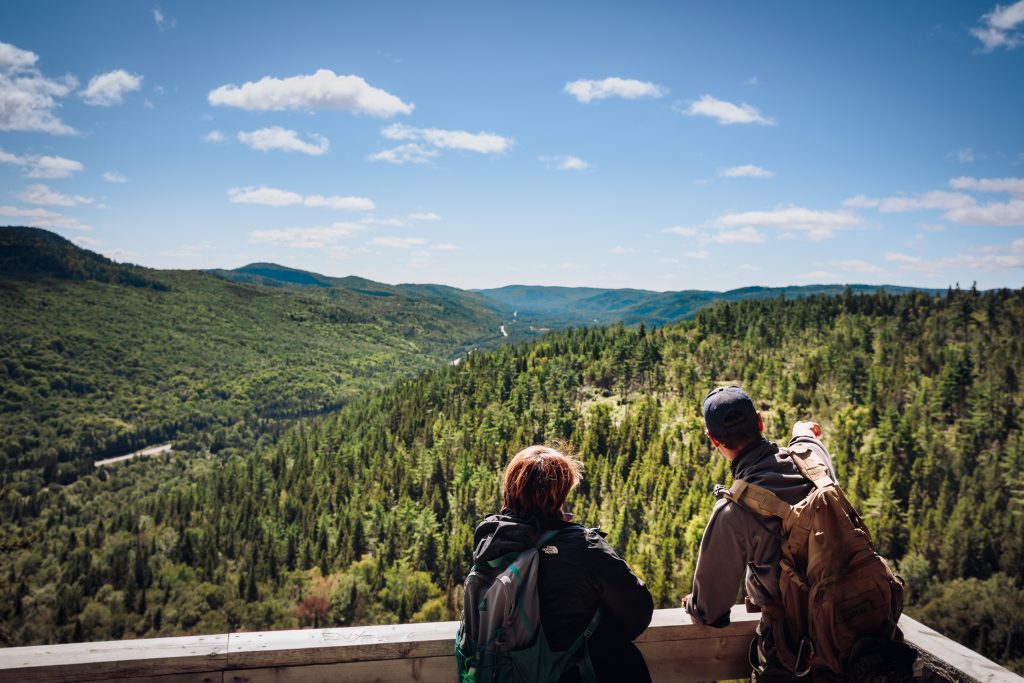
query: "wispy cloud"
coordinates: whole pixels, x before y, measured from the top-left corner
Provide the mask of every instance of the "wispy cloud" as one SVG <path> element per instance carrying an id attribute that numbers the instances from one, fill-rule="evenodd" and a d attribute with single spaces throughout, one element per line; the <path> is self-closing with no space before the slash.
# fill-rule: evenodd
<path id="1" fill-rule="evenodd" d="M 687 237 L 693 237 L 697 236 L 699 232 L 698 229 L 691 227 L 677 226 L 674 226 L 663 229 L 661 232 L 679 235 Z"/>
<path id="2" fill-rule="evenodd" d="M 77 132 L 58 118 L 55 112 L 59 105 L 57 100 L 68 95 L 77 87 L 77 80 L 69 75 L 59 80 L 54 80 L 44 77 L 36 67 L 38 56 L 34 53 L 0 41 L 0 131 L 43 132 L 58 135 L 73 134 Z"/>
<path id="3" fill-rule="evenodd" d="M 979 250 L 979 253 L 963 253 L 938 259 L 926 259 L 921 257 L 895 252 L 885 253 L 886 260 L 897 265 L 900 269 L 935 275 L 945 271 L 956 269 L 978 270 L 986 272 L 1020 269 L 1024 268 L 1024 239 L 1016 239 L 1008 247 L 999 247 L 995 250 Z"/>
<path id="4" fill-rule="evenodd" d="M 975 161 L 975 154 L 973 148 L 969 147 L 963 147 L 958 150 L 956 156 L 958 163 L 970 163 Z"/>
<path id="5" fill-rule="evenodd" d="M 338 222 L 326 227 L 292 227 L 275 230 L 253 231 L 248 234 L 249 242 L 259 244 L 273 244 L 292 248 L 307 249 L 321 249 L 334 246 L 339 242 L 350 239 L 366 229 L 363 225 L 347 222 Z"/>
<path id="6" fill-rule="evenodd" d="M 367 158 L 372 161 L 382 161 L 395 164 L 416 163 L 424 163 L 439 155 L 441 149 L 453 149 L 470 151 L 484 154 L 503 153 L 514 143 L 514 139 L 493 133 L 483 131 L 476 133 L 460 130 L 449 130 L 433 128 L 419 128 L 402 124 L 393 124 L 381 130 L 381 134 L 385 139 L 404 142 L 404 144 L 371 155 Z"/>
<path id="7" fill-rule="evenodd" d="M 212 143 L 217 144 L 225 142 L 226 137 L 222 131 L 216 130 L 212 130 L 203 137 L 203 141 Z"/>
<path id="8" fill-rule="evenodd" d="M 1024 22 L 1024 0 L 1019 1 L 1006 6 L 998 5 L 990 12 L 982 16 L 979 20 L 979 26 L 971 29 L 971 34 L 982 42 L 984 52 L 990 52 L 1000 47 L 1008 49 L 1014 49 L 1024 43 L 1024 36 L 1020 30 Z"/>
<path id="9" fill-rule="evenodd" d="M 403 102 L 399 97 L 368 84 L 363 78 L 353 75 L 338 75 L 328 69 L 321 69 L 312 74 L 281 79 L 268 76 L 256 82 L 247 82 L 240 86 L 230 84 L 221 86 L 211 91 L 208 96 L 209 104 L 216 106 L 231 106 L 249 110 L 313 110 L 322 109 L 346 111 L 383 118 L 389 118 L 399 114 L 410 114 L 414 108 L 413 104 Z"/>
<path id="10" fill-rule="evenodd" d="M 115 171 L 107 171 L 102 174 L 102 179 L 109 183 L 122 184 L 127 182 L 127 178 L 123 175 Z"/>
<path id="11" fill-rule="evenodd" d="M 662 97 L 667 93 L 667 89 L 654 83 L 615 77 L 610 77 L 600 80 L 578 80 L 565 83 L 564 91 L 572 96 L 582 103 L 589 103 L 593 101 L 615 97 L 627 99 L 636 99 L 646 97 Z"/>
<path id="12" fill-rule="evenodd" d="M 747 164 L 723 169 L 719 171 L 719 176 L 724 177 L 736 177 L 771 178 L 775 176 L 775 173 L 755 165 Z"/>
<path id="13" fill-rule="evenodd" d="M 884 213 L 893 213 L 934 210 L 943 211 L 945 219 L 961 224 L 1003 226 L 1024 225 L 1024 178 L 987 178 L 959 177 L 951 179 L 950 186 L 958 192 L 939 190 L 909 195 L 898 195 L 882 199 L 874 199 L 861 195 L 845 200 L 844 206 L 855 208 L 875 208 Z M 964 190 L 976 192 L 1003 193 L 1013 195 L 1008 201 L 980 204 L 973 196 L 966 194 Z"/>
<path id="14" fill-rule="evenodd" d="M 375 207 L 374 202 L 368 198 L 355 196 L 334 196 L 312 195 L 304 196 L 294 192 L 261 186 L 255 187 L 232 188 L 228 190 L 229 199 L 232 203 L 253 204 L 272 206 L 284 206 L 301 205 L 313 208 L 325 208 L 364 211 L 372 211 Z"/>
<path id="15" fill-rule="evenodd" d="M 63 194 L 54 190 L 43 184 L 34 184 L 27 187 L 19 196 L 21 200 L 27 203 L 51 206 L 66 206 L 68 207 L 94 203 L 94 198 L 77 195 L 72 196 Z"/>
<path id="16" fill-rule="evenodd" d="M 755 244 L 764 243 L 766 240 L 765 236 L 753 227 L 748 226 L 736 229 L 724 229 L 720 230 L 714 235 L 705 239 L 707 241 L 725 244 Z"/>
<path id="17" fill-rule="evenodd" d="M 442 219 L 440 215 L 434 212 L 416 212 L 409 215 L 409 219 L 419 221 L 438 221 Z"/>
<path id="18" fill-rule="evenodd" d="M 92 227 L 81 223 L 79 219 L 74 217 L 39 208 L 26 209 L 9 206 L 0 206 L 0 216 L 19 219 L 25 223 L 37 227 L 57 229 L 66 229 L 84 231 L 91 231 Z"/>
<path id="19" fill-rule="evenodd" d="M 711 95 L 706 94 L 685 109 L 677 107 L 677 111 L 694 116 L 705 116 L 715 119 L 720 125 L 744 124 L 775 125 L 774 120 L 762 115 L 759 110 L 751 105 L 744 103 L 738 105 L 727 101 L 717 99 Z"/>
<path id="20" fill-rule="evenodd" d="M 971 177 L 958 177 L 950 180 L 950 185 L 953 189 L 984 192 L 1005 193 L 1024 197 L 1024 178 L 1013 177 L 1001 178 L 987 178 L 979 179 Z"/>
<path id="21" fill-rule="evenodd" d="M 411 237 L 403 237 L 386 236 L 373 238 L 371 242 L 373 246 L 398 249 L 409 249 L 427 244 L 427 240 L 423 238 Z"/>
<path id="22" fill-rule="evenodd" d="M 860 274 L 879 274 L 885 272 L 881 267 L 874 265 L 862 260 L 852 259 L 836 260 L 829 262 L 829 265 L 842 271 Z"/>
<path id="23" fill-rule="evenodd" d="M 276 150 L 288 152 L 297 152 L 316 156 L 325 154 L 328 150 L 330 143 L 324 136 L 317 134 L 310 134 L 311 142 L 306 142 L 300 139 L 295 131 L 276 126 L 248 132 L 239 132 L 237 137 L 240 142 L 254 149 L 261 151 L 267 151 Z"/>
<path id="24" fill-rule="evenodd" d="M 64 178 L 84 169 L 83 164 L 74 160 L 57 156 L 19 155 L 8 152 L 0 148 L 0 164 L 19 166 L 25 169 L 24 175 L 29 178 L 48 179 Z"/>
<path id="25" fill-rule="evenodd" d="M 729 213 L 716 219 L 715 224 L 721 228 L 730 229 L 739 227 L 750 228 L 769 228 L 801 233 L 813 241 L 819 241 L 833 236 L 836 231 L 856 226 L 861 222 L 859 217 L 853 213 L 841 211 L 823 211 L 813 210 L 802 207 L 786 207 L 773 210 Z"/>
<path id="26" fill-rule="evenodd" d="M 635 248 L 622 246 L 623 245 L 617 245 L 613 247 L 608 249 L 608 253 L 616 255 L 625 255 L 634 254 L 638 251 Z"/>
<path id="27" fill-rule="evenodd" d="M 425 147 L 415 143 L 409 143 L 375 153 L 368 156 L 367 158 L 372 161 L 380 161 L 399 165 L 409 163 L 414 163 L 418 164 L 425 163 L 441 154 L 437 150 Z"/>
<path id="28" fill-rule="evenodd" d="M 125 93 L 139 90 L 143 79 L 140 75 L 128 73 L 124 70 L 120 69 L 92 77 L 87 86 L 80 94 L 85 103 L 94 106 L 108 107 L 121 104 Z"/>
<path id="29" fill-rule="evenodd" d="M 171 30 L 176 27 L 176 19 L 172 17 L 167 17 L 159 6 L 153 8 L 152 14 L 155 22 L 158 28 L 161 32 Z"/>
<path id="30" fill-rule="evenodd" d="M 589 162 L 575 156 L 569 155 L 562 155 L 560 156 L 542 156 L 538 159 L 551 167 L 554 167 L 560 170 L 585 170 L 590 168 Z"/>

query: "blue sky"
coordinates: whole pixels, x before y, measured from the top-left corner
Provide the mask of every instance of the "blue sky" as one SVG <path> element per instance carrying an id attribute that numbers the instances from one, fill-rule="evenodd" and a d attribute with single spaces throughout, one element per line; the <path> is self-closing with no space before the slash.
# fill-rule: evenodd
<path id="1" fill-rule="evenodd" d="M 434 282 L 469 288 L 520 283 L 680 290 L 830 282 L 995 287 L 1024 285 L 1024 3 L 989 2 L 725 3 L 460 3 L 34 2 L 0 3 L 0 223 L 44 226 L 116 260 L 163 268 L 237 267 L 253 261 L 270 261 L 336 276 L 353 274 L 386 282 Z"/>

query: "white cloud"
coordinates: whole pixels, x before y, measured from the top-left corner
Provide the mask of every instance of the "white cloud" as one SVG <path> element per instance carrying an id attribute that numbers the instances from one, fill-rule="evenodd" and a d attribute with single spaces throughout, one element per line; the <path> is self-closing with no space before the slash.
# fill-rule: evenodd
<path id="1" fill-rule="evenodd" d="M 1024 225 L 1024 199 L 1013 199 L 1001 203 L 995 202 L 982 205 L 969 205 L 952 209 L 945 214 L 946 218 L 958 223 L 972 225 L 986 225 L 1001 226 Z"/>
<path id="2" fill-rule="evenodd" d="M 163 12 L 161 8 L 158 6 L 153 8 L 153 18 L 158 28 L 161 32 L 173 29 L 176 27 L 176 19 L 172 17 L 168 18 Z"/>
<path id="3" fill-rule="evenodd" d="M 376 237 L 370 242 L 374 246 L 401 249 L 408 249 L 426 244 L 427 240 L 422 238 L 410 237 Z"/>
<path id="4" fill-rule="evenodd" d="M 417 212 L 409 215 L 410 220 L 425 221 L 438 221 L 443 218 L 438 214 L 433 212 Z"/>
<path id="5" fill-rule="evenodd" d="M 970 163 L 974 161 L 975 157 L 973 148 L 969 147 L 962 147 L 957 153 L 957 158 L 958 162 L 963 163 Z"/>
<path id="6" fill-rule="evenodd" d="M 674 226 L 663 229 L 661 232 L 679 235 L 687 237 L 696 237 L 699 231 L 695 228 L 678 226 Z"/>
<path id="7" fill-rule="evenodd" d="M 775 176 L 775 173 L 755 165 L 748 164 L 719 170 L 719 176 L 724 177 L 743 177 L 766 178 L 771 178 Z"/>
<path id="8" fill-rule="evenodd" d="M 952 269 L 978 270 L 988 272 L 1018 269 L 1024 268 L 1024 239 L 1019 239 L 1011 243 L 1008 253 L 1004 246 L 995 251 L 983 248 L 978 254 L 959 254 L 932 260 L 906 254 L 890 252 L 885 254 L 885 259 L 896 264 L 903 270 L 921 272 L 933 275 Z"/>
<path id="9" fill-rule="evenodd" d="M 718 99 L 710 95 L 703 95 L 700 99 L 692 103 L 686 110 L 676 108 L 683 113 L 696 116 L 706 116 L 714 119 L 721 125 L 746 124 L 775 125 L 775 121 L 762 115 L 758 109 L 746 103 L 738 105 Z"/>
<path id="10" fill-rule="evenodd" d="M 828 264 L 843 271 L 862 274 L 880 274 L 885 270 L 877 266 L 861 260 L 851 259 L 832 261 Z"/>
<path id="11" fill-rule="evenodd" d="M 737 244 L 741 243 L 754 244 L 762 243 L 766 241 L 765 237 L 753 227 L 744 227 L 733 230 L 721 230 L 715 235 L 709 238 L 708 241 L 726 244 Z"/>
<path id="12" fill-rule="evenodd" d="M 92 78 L 85 89 L 80 93 L 83 100 L 90 105 L 108 107 L 121 104 L 125 93 L 139 90 L 143 79 L 141 75 L 131 74 L 124 70 L 118 69 Z"/>
<path id="13" fill-rule="evenodd" d="M 409 225 L 406 222 L 398 218 L 379 218 L 370 216 L 359 219 L 359 222 L 364 225 L 392 227 L 406 227 Z"/>
<path id="14" fill-rule="evenodd" d="M 431 245 L 430 249 L 436 251 L 455 251 L 461 249 L 456 245 L 448 243 L 441 243 L 439 244 Z"/>
<path id="15" fill-rule="evenodd" d="M 1024 23 L 1024 0 L 1019 1 L 1007 6 L 996 5 L 995 9 L 981 17 L 979 21 L 981 25 L 972 29 L 970 33 L 982 42 L 984 51 L 989 52 L 999 47 L 1014 49 L 1024 43 L 1024 36 L 1018 28 Z"/>
<path id="16" fill-rule="evenodd" d="M 311 227 L 305 228 L 293 227 L 276 230 L 254 231 L 249 233 L 249 243 L 268 243 L 292 248 L 313 249 L 321 249 L 334 246 L 336 243 L 353 237 L 366 228 L 356 223 L 340 222 L 327 227 Z M 350 252 L 346 249 L 346 254 Z"/>
<path id="17" fill-rule="evenodd" d="M 19 197 L 23 202 L 34 204 L 54 206 L 73 206 L 85 204 L 93 204 L 94 198 L 82 196 L 77 195 L 73 196 L 65 195 L 52 190 L 47 186 L 43 184 L 34 184 L 27 187 Z"/>
<path id="18" fill-rule="evenodd" d="M 51 179 L 68 177 L 73 173 L 83 170 L 84 166 L 78 161 L 56 156 L 39 156 L 32 159 L 32 166 L 26 175 L 26 177 Z"/>
<path id="19" fill-rule="evenodd" d="M 636 249 L 634 248 L 618 245 L 608 249 L 608 253 L 619 255 L 626 255 L 636 253 Z"/>
<path id="20" fill-rule="evenodd" d="M 229 200 L 233 203 L 256 204 L 271 206 L 281 206 L 302 205 L 313 208 L 325 208 L 364 211 L 369 211 L 375 208 L 374 202 L 368 198 L 353 196 L 332 196 L 314 195 L 304 196 L 294 192 L 261 186 L 257 188 L 252 187 L 232 188 L 228 190 Z"/>
<path id="21" fill-rule="evenodd" d="M 715 223 L 722 228 L 732 228 L 741 226 L 752 227 L 772 228 L 803 233 L 811 240 L 817 241 L 831 237 L 838 230 L 854 227 L 860 223 L 860 219 L 854 214 L 842 211 L 818 211 L 800 207 L 788 207 L 767 211 L 755 211 L 726 214 L 716 219 Z"/>
<path id="22" fill-rule="evenodd" d="M 543 156 L 538 158 L 544 163 L 555 166 L 560 170 L 585 170 L 590 168 L 590 163 L 573 155 L 564 155 L 560 156 Z"/>
<path id="23" fill-rule="evenodd" d="M 225 142 L 226 138 L 222 131 L 217 130 L 213 130 L 206 134 L 203 138 L 204 142 L 216 143 L 220 143 Z"/>
<path id="24" fill-rule="evenodd" d="M 699 260 L 710 260 L 710 253 L 706 250 L 700 249 L 702 250 L 696 250 L 683 253 L 683 256 L 690 259 Z"/>
<path id="25" fill-rule="evenodd" d="M 654 83 L 615 77 L 610 77 L 602 80 L 578 80 L 565 83 L 564 91 L 577 99 L 580 103 L 589 103 L 595 100 L 617 97 L 628 99 L 636 99 L 644 97 L 662 97 L 668 90 Z"/>
<path id="26" fill-rule="evenodd" d="M 1024 178 L 1015 177 L 978 179 L 971 177 L 958 177 L 950 180 L 950 186 L 955 189 L 962 190 L 970 190 L 984 192 L 1005 193 L 1024 196 Z"/>
<path id="27" fill-rule="evenodd" d="M 69 177 L 73 173 L 83 170 L 84 166 L 80 162 L 62 157 L 53 156 L 26 155 L 22 156 L 4 151 L 0 147 L 0 164 L 5 164 L 18 166 L 26 168 L 25 176 L 32 178 L 43 178 L 48 179 Z"/>
<path id="28" fill-rule="evenodd" d="M 866 195 L 860 194 L 843 201 L 842 206 L 849 208 L 876 208 L 880 205 L 880 200 L 867 197 Z"/>
<path id="29" fill-rule="evenodd" d="M 429 149 L 415 143 L 409 143 L 369 155 L 367 158 L 372 161 L 381 161 L 394 164 L 417 163 L 425 163 L 432 158 L 439 156 L 439 152 L 433 149 Z"/>
<path id="30" fill-rule="evenodd" d="M 925 210 L 949 210 L 969 206 L 975 203 L 974 199 L 968 195 L 962 193 L 939 191 L 933 191 L 907 196 L 894 196 L 879 201 L 878 210 L 884 213 L 896 213 Z"/>
<path id="31" fill-rule="evenodd" d="M 460 130 L 448 130 L 432 128 L 418 128 L 402 124 L 393 124 L 381 130 L 381 134 L 385 139 L 404 141 L 422 141 L 436 148 L 457 149 L 472 151 L 480 153 L 498 153 L 505 152 L 514 141 L 510 138 L 487 132 L 472 133 Z"/>
<path id="32" fill-rule="evenodd" d="M 53 112 L 58 106 L 57 98 L 66 97 L 77 85 L 77 81 L 71 75 L 59 80 L 52 80 L 45 77 L 35 67 L 39 57 L 34 53 L 20 49 L 8 43 L 0 42 L 0 131 L 44 132 L 57 135 L 76 133 L 74 129 L 61 121 Z"/>
<path id="33" fill-rule="evenodd" d="M 127 178 L 123 175 L 115 171 L 107 171 L 102 174 L 102 178 L 107 182 L 119 184 L 127 183 Z"/>
<path id="34" fill-rule="evenodd" d="M 254 149 L 261 151 L 279 150 L 289 152 L 299 152 L 315 156 L 325 154 L 328 150 L 330 142 L 323 135 L 313 134 L 309 135 L 313 142 L 307 142 L 300 140 L 296 132 L 276 126 L 248 132 L 239 132 L 237 136 L 239 141 Z"/>
<path id="35" fill-rule="evenodd" d="M 368 84 L 363 78 L 353 75 L 338 75 L 328 69 L 321 69 L 313 74 L 280 79 L 268 76 L 256 82 L 247 82 L 241 86 L 230 84 L 221 86 L 211 91 L 208 96 L 209 104 L 216 106 L 231 106 L 249 110 L 313 110 L 318 109 L 339 110 L 385 118 L 413 112 L 414 105 L 405 103 L 398 97 Z"/>
<path id="36" fill-rule="evenodd" d="M 70 240 L 75 244 L 82 247 L 94 249 L 102 244 L 100 240 L 85 236 L 75 236 Z"/>
<path id="37" fill-rule="evenodd" d="M 25 224 L 30 224 L 35 227 L 89 231 L 93 229 L 89 226 L 81 223 L 77 218 L 43 209 L 26 209 L 8 206 L 0 206 L 0 216 L 24 220 Z"/>

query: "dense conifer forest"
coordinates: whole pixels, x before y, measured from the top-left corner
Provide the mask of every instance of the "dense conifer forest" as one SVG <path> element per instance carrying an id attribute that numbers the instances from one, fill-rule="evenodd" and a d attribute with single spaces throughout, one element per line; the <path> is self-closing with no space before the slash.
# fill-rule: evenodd
<path id="1" fill-rule="evenodd" d="M 880 293 L 735 302 L 702 310 L 695 319 L 657 329 L 615 326 L 553 333 L 537 343 L 506 346 L 369 392 L 332 414 L 301 422 L 270 445 L 215 451 L 200 444 L 173 458 L 135 461 L 69 482 L 26 489 L 6 485 L 0 498 L 4 551 L 0 560 L 0 636 L 7 645 L 275 628 L 454 619 L 477 520 L 498 508 L 500 473 L 511 454 L 527 444 L 560 440 L 574 446 L 585 465 L 585 481 L 569 501 L 578 522 L 606 529 L 609 540 L 649 584 L 659 607 L 675 606 L 689 588 L 696 550 L 713 501 L 711 486 L 727 481 L 727 466 L 703 438 L 699 401 L 712 385 L 738 382 L 759 402 L 769 438 L 782 442 L 796 419 L 818 419 L 847 492 L 867 519 L 880 551 L 909 582 L 909 614 L 1019 671 L 1024 670 L 1024 444 L 1022 436 L 1024 291 L 951 291 L 944 295 Z"/>

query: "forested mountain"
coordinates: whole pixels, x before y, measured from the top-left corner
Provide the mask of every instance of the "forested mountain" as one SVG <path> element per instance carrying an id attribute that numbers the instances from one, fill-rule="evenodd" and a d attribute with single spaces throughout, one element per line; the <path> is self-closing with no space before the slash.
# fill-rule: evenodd
<path id="1" fill-rule="evenodd" d="M 513 285 L 499 288 L 477 290 L 482 295 L 504 306 L 510 315 L 516 313 L 516 318 L 526 324 L 559 328 L 569 325 L 591 325 L 621 322 L 627 325 L 643 324 L 661 326 L 693 317 L 698 311 L 717 302 L 778 297 L 799 298 L 817 295 L 836 295 L 848 290 L 855 293 L 866 293 L 881 290 L 893 293 L 915 291 L 910 288 L 887 285 L 813 285 L 772 288 L 764 287 L 748 287 L 722 292 L 695 290 L 661 292 L 635 289 L 607 289 L 580 287 L 556 287 Z"/>
<path id="2" fill-rule="evenodd" d="M 469 566 L 473 525 L 498 507 L 500 474 L 510 455 L 526 444 L 560 439 L 576 447 L 586 467 L 584 483 L 569 501 L 578 522 L 604 527 L 610 541 L 648 583 L 660 607 L 674 606 L 688 590 L 698 543 L 712 505 L 712 484 L 727 482 L 727 466 L 701 435 L 700 398 L 716 383 L 740 383 L 757 399 L 770 438 L 784 440 L 794 419 L 821 421 L 844 487 L 865 515 L 881 553 L 898 565 L 909 584 L 912 615 L 1020 671 L 1024 663 L 1024 444 L 1022 436 L 1024 291 L 955 291 L 940 297 L 923 293 L 822 296 L 723 303 L 701 311 L 694 320 L 655 330 L 617 326 L 555 333 L 536 343 L 507 346 L 405 379 L 289 431 L 273 447 L 117 465 L 106 480 L 90 475 L 69 486 L 52 485 L 29 496 L 8 487 L 0 504 L 5 542 L 0 574 L 6 578 L 0 600 L 4 639 L 13 644 L 226 631 L 455 618 L 459 585 Z"/>
<path id="3" fill-rule="evenodd" d="M 162 271 L 118 264 L 49 232 L 31 228 L 0 228 L 0 415 L 0 459 L 4 466 L 4 480 L 27 494 L 52 481 L 68 482 L 92 469 L 92 460 L 173 438 L 178 448 L 213 452 L 271 442 L 284 420 L 334 409 L 362 391 L 445 361 L 482 343 L 500 340 L 501 313 L 480 295 L 432 288 L 402 289 L 358 279 L 329 281 L 323 287 L 266 286 L 266 279 L 243 284 L 200 271 Z"/>

